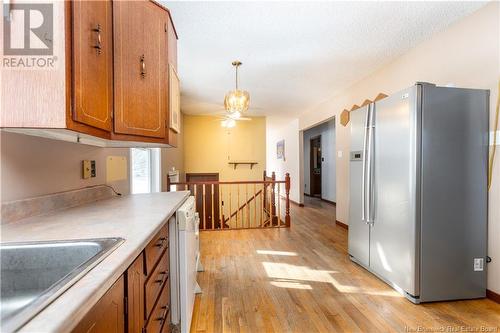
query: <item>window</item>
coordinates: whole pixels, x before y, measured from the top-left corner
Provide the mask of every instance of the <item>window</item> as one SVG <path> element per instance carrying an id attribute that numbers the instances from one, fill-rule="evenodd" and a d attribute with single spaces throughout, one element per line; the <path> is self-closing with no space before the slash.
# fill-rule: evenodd
<path id="1" fill-rule="evenodd" d="M 140 193 L 145 193 L 160 192 L 161 188 L 161 175 L 160 171 L 161 167 L 161 157 L 159 148 L 131 148 L 131 193 L 135 194 Z"/>

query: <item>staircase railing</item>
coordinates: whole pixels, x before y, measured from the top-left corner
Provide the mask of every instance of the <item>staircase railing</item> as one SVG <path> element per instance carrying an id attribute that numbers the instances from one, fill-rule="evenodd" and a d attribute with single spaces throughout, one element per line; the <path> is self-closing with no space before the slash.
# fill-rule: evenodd
<path id="1" fill-rule="evenodd" d="M 195 198 L 195 205 L 200 217 L 200 230 L 215 230 L 290 227 L 290 201 L 289 197 L 290 187 L 290 177 L 287 172 L 284 180 L 277 180 L 274 171 L 269 178 L 264 171 L 263 181 L 206 181 L 184 182 L 167 182 L 167 189 L 175 191 L 189 190 Z"/>

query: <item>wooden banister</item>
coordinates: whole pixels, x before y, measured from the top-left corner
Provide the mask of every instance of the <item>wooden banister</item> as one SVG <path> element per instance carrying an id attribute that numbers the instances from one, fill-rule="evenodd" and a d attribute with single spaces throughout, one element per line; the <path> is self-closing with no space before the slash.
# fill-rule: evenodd
<path id="1" fill-rule="evenodd" d="M 241 211 L 249 205 L 252 201 L 256 199 L 256 197 L 262 193 L 262 189 L 257 192 L 244 203 L 235 211 L 228 217 L 224 219 L 225 224 L 229 219 L 233 217 L 240 211 Z"/>
<path id="2" fill-rule="evenodd" d="M 289 201 L 290 177 L 287 172 L 284 180 L 276 180 L 276 173 L 272 172 L 270 176 L 264 171 L 262 180 L 216 181 L 217 180 L 204 181 L 172 182 L 167 178 L 167 191 L 176 191 L 186 190 L 195 196 L 196 209 L 200 216 L 200 230 L 244 229 L 253 228 L 286 227 L 290 227 L 290 205 Z M 286 200 L 283 214 L 281 202 L 282 198 Z"/>
<path id="3" fill-rule="evenodd" d="M 194 185 L 204 185 L 202 184 L 209 185 L 213 184 L 218 185 L 228 185 L 232 184 L 235 185 L 256 184 L 266 184 L 271 185 L 279 183 L 284 184 L 286 180 L 280 180 L 282 181 L 276 180 L 271 180 L 261 181 L 255 180 L 257 181 L 206 181 L 184 182 L 171 182 L 170 185 L 181 185 L 185 186 Z"/>
<path id="4" fill-rule="evenodd" d="M 285 217 L 285 223 L 287 227 L 290 227 L 290 203 L 289 194 L 291 186 L 290 176 L 289 173 L 286 173 L 285 178 L 285 194 L 286 198 Z"/>

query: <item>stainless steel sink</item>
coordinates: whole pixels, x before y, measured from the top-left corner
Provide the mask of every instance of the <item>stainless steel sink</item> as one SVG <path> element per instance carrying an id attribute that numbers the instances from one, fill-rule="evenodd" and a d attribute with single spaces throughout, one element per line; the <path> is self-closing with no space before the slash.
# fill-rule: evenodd
<path id="1" fill-rule="evenodd" d="M 15 243 L 8 243 L 0 244 L 1 278 L 0 310 L 1 324 L 1 332 L 14 331 L 18 329 L 49 304 L 95 266 L 124 241 L 122 238 L 102 238 L 65 241 L 54 241 Z"/>

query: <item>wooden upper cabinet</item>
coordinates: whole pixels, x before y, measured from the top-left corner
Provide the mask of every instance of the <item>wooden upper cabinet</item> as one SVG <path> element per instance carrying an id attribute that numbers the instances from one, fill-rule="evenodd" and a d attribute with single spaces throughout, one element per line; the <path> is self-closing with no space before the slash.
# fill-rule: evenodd
<path id="1" fill-rule="evenodd" d="M 168 17 L 167 31 L 167 35 L 168 41 L 167 40 L 168 48 L 168 61 L 170 67 L 171 65 L 176 72 L 177 70 L 177 35 L 169 13 L 167 13 Z M 169 77 L 169 107 L 167 120 L 167 141 L 172 147 L 177 147 L 178 137 L 178 133 L 171 129 L 169 124 L 172 111 L 170 108 L 172 104 L 170 100 L 170 92 L 171 88 L 170 85 L 171 81 Z M 172 73 L 169 69 L 169 75 Z"/>
<path id="2" fill-rule="evenodd" d="M 87 125 L 108 131 L 112 131 L 113 93 L 113 32 L 112 5 L 111 0 L 105 1 L 74 1 L 72 5 L 73 27 L 72 31 L 73 45 L 72 59 L 73 67 L 73 120 Z"/>
<path id="3" fill-rule="evenodd" d="M 46 38 L 53 41 L 53 63 L 54 67 L 22 71 L 2 71 L 2 78 L 10 84 L 0 85 L 0 128 L 11 128 L 25 134 L 105 147 L 165 147 L 175 145 L 177 134 L 169 128 L 169 63 L 177 68 L 177 37 L 168 9 L 156 2 L 147 0 L 119 1 L 108 0 L 90 1 L 86 0 L 60 1 L 49 0 L 53 8 L 53 26 L 54 38 Z"/>
<path id="4" fill-rule="evenodd" d="M 114 21 L 114 49 L 115 57 L 114 62 L 115 74 L 114 78 L 115 96 L 115 113 L 114 124 L 116 133 L 153 137 L 164 138 L 166 133 L 165 123 L 168 109 L 167 100 L 168 78 L 166 18 L 165 11 L 160 9 L 155 3 L 148 1 L 113 1 Z"/>

